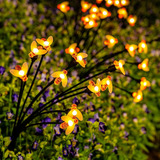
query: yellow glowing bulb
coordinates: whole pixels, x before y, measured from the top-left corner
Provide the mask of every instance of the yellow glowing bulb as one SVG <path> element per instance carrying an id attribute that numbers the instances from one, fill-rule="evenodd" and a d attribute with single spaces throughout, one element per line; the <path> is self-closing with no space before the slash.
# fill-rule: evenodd
<path id="1" fill-rule="evenodd" d="M 85 3 L 83 7 L 85 8 L 88 8 L 88 5 L 86 4 Z"/>
<path id="2" fill-rule="evenodd" d="M 108 80 L 106 82 L 108 86 L 110 83 L 110 81 Z"/>
<path id="3" fill-rule="evenodd" d="M 72 113 L 74 116 L 77 115 L 77 111 L 75 109 Z"/>
<path id="4" fill-rule="evenodd" d="M 137 99 L 140 99 L 141 97 L 141 95 L 139 95 L 138 94 Z"/>
<path id="5" fill-rule="evenodd" d="M 142 48 L 145 48 L 145 43 L 142 43 Z"/>
<path id="6" fill-rule="evenodd" d="M 47 46 L 49 45 L 49 42 L 48 41 L 44 41 L 44 45 Z"/>
<path id="7" fill-rule="evenodd" d="M 148 84 L 145 82 L 142 84 L 145 86 Z"/>
<path id="8" fill-rule="evenodd" d="M 70 52 L 73 53 L 74 51 L 73 47 L 72 49 L 71 47 Z"/>
<path id="9" fill-rule="evenodd" d="M 34 48 L 33 51 L 34 53 L 38 53 L 39 50 L 36 48 Z"/>
<path id="10" fill-rule="evenodd" d="M 22 70 L 20 70 L 19 73 L 19 75 L 23 76 L 24 75 L 24 71 Z"/>
<path id="11" fill-rule="evenodd" d="M 124 5 L 127 3 L 125 2 L 127 1 L 123 0 L 120 2 Z"/>
<path id="12" fill-rule="evenodd" d="M 114 43 L 114 39 L 110 39 L 110 43 Z"/>
<path id="13" fill-rule="evenodd" d="M 73 121 L 69 120 L 68 123 L 69 126 L 72 126 L 73 125 Z"/>
<path id="14" fill-rule="evenodd" d="M 93 25 L 93 21 L 90 21 L 89 24 L 90 25 L 92 26 Z"/>
<path id="15" fill-rule="evenodd" d="M 65 8 L 65 5 L 61 5 L 61 8 Z"/>
<path id="16" fill-rule="evenodd" d="M 88 16 L 87 18 L 86 16 L 85 21 L 88 22 L 89 20 Z"/>
<path id="17" fill-rule="evenodd" d="M 134 19 L 132 17 L 130 20 L 130 23 L 134 23 Z"/>
<path id="18" fill-rule="evenodd" d="M 107 12 L 105 11 L 103 11 L 103 15 L 107 15 Z"/>
<path id="19" fill-rule="evenodd" d="M 108 0 L 108 4 L 111 4 L 113 2 L 110 0 Z"/>
<path id="20" fill-rule="evenodd" d="M 99 87 L 97 86 L 95 86 L 94 89 L 97 93 L 99 89 Z"/>
<path id="21" fill-rule="evenodd" d="M 129 48 L 131 52 L 132 51 L 135 49 L 132 47 Z"/>
<path id="22" fill-rule="evenodd" d="M 96 12 L 97 10 L 97 8 L 93 8 L 93 12 Z"/>
<path id="23" fill-rule="evenodd" d="M 119 67 L 121 68 L 123 66 L 122 63 L 119 63 Z"/>
<path id="24" fill-rule="evenodd" d="M 79 56 L 77 57 L 80 62 L 82 60 L 82 56 Z"/>
<path id="25" fill-rule="evenodd" d="M 64 74 L 60 74 L 60 78 L 63 79 L 65 78 L 65 75 Z"/>
<path id="26" fill-rule="evenodd" d="M 146 64 L 144 64 L 143 63 L 142 68 L 145 68 L 146 66 Z"/>
<path id="27" fill-rule="evenodd" d="M 115 1 L 115 2 L 118 6 L 119 2 L 119 1 Z"/>

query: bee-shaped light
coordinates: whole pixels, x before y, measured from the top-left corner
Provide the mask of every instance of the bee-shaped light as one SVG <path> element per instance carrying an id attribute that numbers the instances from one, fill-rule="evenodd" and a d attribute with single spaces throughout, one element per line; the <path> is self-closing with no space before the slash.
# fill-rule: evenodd
<path id="1" fill-rule="evenodd" d="M 56 78 L 54 82 L 55 85 L 57 85 L 61 82 L 62 82 L 62 86 L 65 87 L 66 87 L 67 83 L 67 73 L 69 73 L 65 70 L 61 71 L 54 72 L 51 76 L 55 78 Z"/>
<path id="2" fill-rule="evenodd" d="M 57 8 L 61 11 L 65 13 L 66 12 L 70 10 L 70 9 L 69 5 L 68 7 L 69 3 L 68 1 L 64 1 L 66 2 L 62 2 L 62 3 L 57 5 Z"/>
<path id="3" fill-rule="evenodd" d="M 145 52 L 143 53 L 147 53 L 148 49 L 147 45 L 145 40 L 142 40 L 138 45 L 138 52 L 140 53 Z"/>
<path id="4" fill-rule="evenodd" d="M 106 41 L 105 39 L 104 44 L 108 46 L 108 48 L 112 48 L 117 42 L 118 44 L 118 39 L 117 39 L 110 35 L 106 35 Z"/>
<path id="5" fill-rule="evenodd" d="M 123 18 L 127 18 L 128 14 L 126 8 L 120 8 L 119 10 L 118 8 L 117 14 L 118 12 L 118 16 L 121 20 Z"/>
<path id="6" fill-rule="evenodd" d="M 130 26 L 134 26 L 137 20 L 137 17 L 136 16 L 130 15 L 127 19 L 128 22 Z"/>
<path id="7" fill-rule="evenodd" d="M 136 53 L 137 45 L 131 44 L 133 45 L 126 44 L 125 48 L 126 48 L 131 56 L 134 57 L 135 53 Z"/>
<path id="8" fill-rule="evenodd" d="M 148 62 L 150 60 L 146 59 L 143 61 L 141 62 L 143 63 L 138 64 L 138 68 L 144 70 L 145 71 L 149 71 Z"/>
<path id="9" fill-rule="evenodd" d="M 112 93 L 112 84 L 111 77 L 109 76 L 107 76 L 107 78 L 102 79 L 101 84 L 101 90 L 104 91 L 108 88 L 106 87 L 108 87 L 109 92 Z"/>
<path id="10" fill-rule="evenodd" d="M 123 65 L 125 64 L 125 61 L 123 60 L 116 61 L 116 59 L 114 62 L 115 68 L 119 70 L 125 75 L 125 73 Z"/>
<path id="11" fill-rule="evenodd" d="M 143 99 L 143 95 L 141 90 L 138 90 L 138 92 L 133 92 L 132 95 L 134 98 L 134 102 L 139 102 Z"/>
<path id="12" fill-rule="evenodd" d="M 144 77 L 141 78 L 140 86 L 140 90 L 145 90 L 147 88 L 145 87 L 150 87 L 151 83 L 150 85 L 150 82 Z"/>
<path id="13" fill-rule="evenodd" d="M 87 86 L 90 91 L 96 94 L 97 97 L 101 96 L 100 95 L 101 86 L 101 82 L 100 79 L 97 79 L 97 83 L 95 85 L 94 81 L 90 80 L 89 83 L 89 85 Z"/>
<path id="14" fill-rule="evenodd" d="M 27 75 L 28 69 L 28 65 L 26 61 L 25 63 L 23 63 L 22 67 L 18 65 L 15 66 L 15 69 L 11 69 L 10 72 L 11 74 L 15 76 L 20 78 L 21 80 L 25 82 L 25 80 L 26 82 L 28 78 Z"/>

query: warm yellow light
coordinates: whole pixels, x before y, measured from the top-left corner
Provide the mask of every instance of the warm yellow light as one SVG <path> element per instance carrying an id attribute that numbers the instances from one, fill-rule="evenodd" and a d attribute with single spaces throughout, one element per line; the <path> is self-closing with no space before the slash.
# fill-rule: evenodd
<path id="1" fill-rule="evenodd" d="M 141 99 L 141 95 L 138 95 L 137 98 L 138 100 Z"/>
<path id="2" fill-rule="evenodd" d="M 114 2 L 116 3 L 118 6 L 119 2 L 118 0 Z"/>
<path id="3" fill-rule="evenodd" d="M 95 86 L 94 89 L 97 93 L 99 89 L 99 87 L 97 86 Z"/>
<path id="4" fill-rule="evenodd" d="M 77 111 L 75 110 L 71 113 L 75 116 L 77 115 Z"/>
<path id="5" fill-rule="evenodd" d="M 24 72 L 25 71 L 21 70 L 19 71 L 19 75 L 24 76 Z"/>
<path id="6" fill-rule="evenodd" d="M 145 82 L 142 84 L 145 86 L 148 84 Z"/>
<path id="7" fill-rule="evenodd" d="M 87 18 L 86 16 L 85 21 L 88 22 L 89 20 L 88 16 Z"/>
<path id="8" fill-rule="evenodd" d="M 114 39 L 110 39 L 110 43 L 114 43 L 115 42 Z"/>
<path id="9" fill-rule="evenodd" d="M 93 8 L 93 12 L 97 12 L 97 8 Z"/>
<path id="10" fill-rule="evenodd" d="M 106 82 L 108 86 L 110 83 L 110 81 L 108 80 Z"/>
<path id="11" fill-rule="evenodd" d="M 112 1 L 110 0 L 108 0 L 108 4 L 112 4 Z"/>
<path id="12" fill-rule="evenodd" d="M 119 66 L 120 68 L 123 67 L 122 63 L 119 63 Z"/>
<path id="13" fill-rule="evenodd" d="M 103 15 L 107 15 L 107 12 L 105 11 L 103 11 Z"/>
<path id="14" fill-rule="evenodd" d="M 61 5 L 61 8 L 64 9 L 65 7 L 65 5 Z"/>
<path id="15" fill-rule="evenodd" d="M 63 79 L 65 78 L 65 75 L 64 74 L 60 74 L 60 78 Z"/>
<path id="16" fill-rule="evenodd" d="M 74 53 L 74 49 L 72 48 L 71 47 L 69 51 L 72 53 Z"/>
<path id="17" fill-rule="evenodd" d="M 142 68 L 145 68 L 146 66 L 146 64 L 144 64 L 143 63 Z"/>
<path id="18" fill-rule="evenodd" d="M 83 7 L 85 8 L 88 8 L 88 5 L 86 4 L 85 3 Z"/>
<path id="19" fill-rule="evenodd" d="M 90 25 L 92 26 L 93 25 L 93 21 L 90 21 L 89 24 Z"/>
<path id="20" fill-rule="evenodd" d="M 132 47 L 129 48 L 131 52 L 132 51 L 135 49 Z"/>
<path id="21" fill-rule="evenodd" d="M 134 18 L 131 18 L 130 21 L 130 23 L 134 23 Z"/>
<path id="22" fill-rule="evenodd" d="M 73 125 L 73 121 L 69 120 L 68 123 L 69 126 L 72 126 Z"/>
<path id="23" fill-rule="evenodd" d="M 123 0 L 120 2 L 124 5 L 127 3 L 125 2 L 127 1 Z"/>
<path id="24" fill-rule="evenodd" d="M 78 55 L 80 56 L 77 56 L 77 59 L 80 61 L 83 59 L 82 56 Z"/>
<path id="25" fill-rule="evenodd" d="M 49 42 L 48 41 L 44 41 L 44 45 L 47 46 L 49 45 Z"/>
<path id="26" fill-rule="evenodd" d="M 38 53 L 39 50 L 36 48 L 34 48 L 33 51 L 34 53 Z"/>
<path id="27" fill-rule="evenodd" d="M 142 48 L 145 48 L 145 43 L 142 43 Z"/>

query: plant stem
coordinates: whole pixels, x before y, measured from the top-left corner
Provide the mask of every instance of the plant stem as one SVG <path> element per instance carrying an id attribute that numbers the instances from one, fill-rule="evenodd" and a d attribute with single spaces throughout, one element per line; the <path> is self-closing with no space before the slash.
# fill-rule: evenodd
<path id="1" fill-rule="evenodd" d="M 23 82 L 24 81 L 20 80 L 21 82 L 21 86 L 20 90 L 19 95 L 17 106 L 15 119 L 14 124 L 13 131 L 14 129 L 15 128 L 18 115 L 18 113 L 19 109 L 22 96 L 23 88 Z"/>
<path id="2" fill-rule="evenodd" d="M 42 55 L 41 59 L 40 60 L 39 65 L 37 69 L 33 80 L 32 79 L 32 83 L 30 87 L 25 100 L 22 107 L 19 118 L 19 122 L 20 122 L 21 116 L 26 102 L 29 96 L 31 90 L 33 86 L 35 80 L 37 76 L 39 70 L 42 62 L 45 55 Z"/>
<path id="3" fill-rule="evenodd" d="M 28 106 L 23 115 L 20 121 L 22 121 L 23 120 L 25 115 L 29 109 L 37 99 L 47 88 L 53 84 L 55 79 L 54 79 L 49 83 L 47 83 L 49 84 L 45 86 L 34 98 Z"/>
<path id="4" fill-rule="evenodd" d="M 31 124 L 25 127 L 26 128 L 36 125 L 49 124 L 60 124 L 57 122 L 42 122 L 44 123 L 39 123 Z"/>

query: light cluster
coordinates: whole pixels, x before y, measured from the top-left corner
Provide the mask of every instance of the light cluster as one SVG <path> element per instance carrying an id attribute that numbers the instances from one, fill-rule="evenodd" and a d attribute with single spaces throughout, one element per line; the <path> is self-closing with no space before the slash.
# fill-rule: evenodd
<path id="1" fill-rule="evenodd" d="M 89 81 L 89 85 L 87 86 L 90 91 L 94 93 L 95 93 L 95 94 L 98 98 L 100 95 L 100 91 L 105 91 L 108 87 L 109 92 L 112 93 L 112 83 L 111 78 L 112 77 L 108 76 L 107 77 L 101 80 L 98 78 L 96 84 L 95 82 L 91 80 Z"/>
<path id="2" fill-rule="evenodd" d="M 67 135 L 71 133 L 74 129 L 75 125 L 78 124 L 79 119 L 81 122 L 83 119 L 82 113 L 77 109 L 77 105 L 76 104 L 72 104 L 71 110 L 69 112 L 66 116 L 62 116 L 61 118 L 64 122 L 60 124 L 60 128 L 65 130 L 66 128 L 65 134 Z"/>

